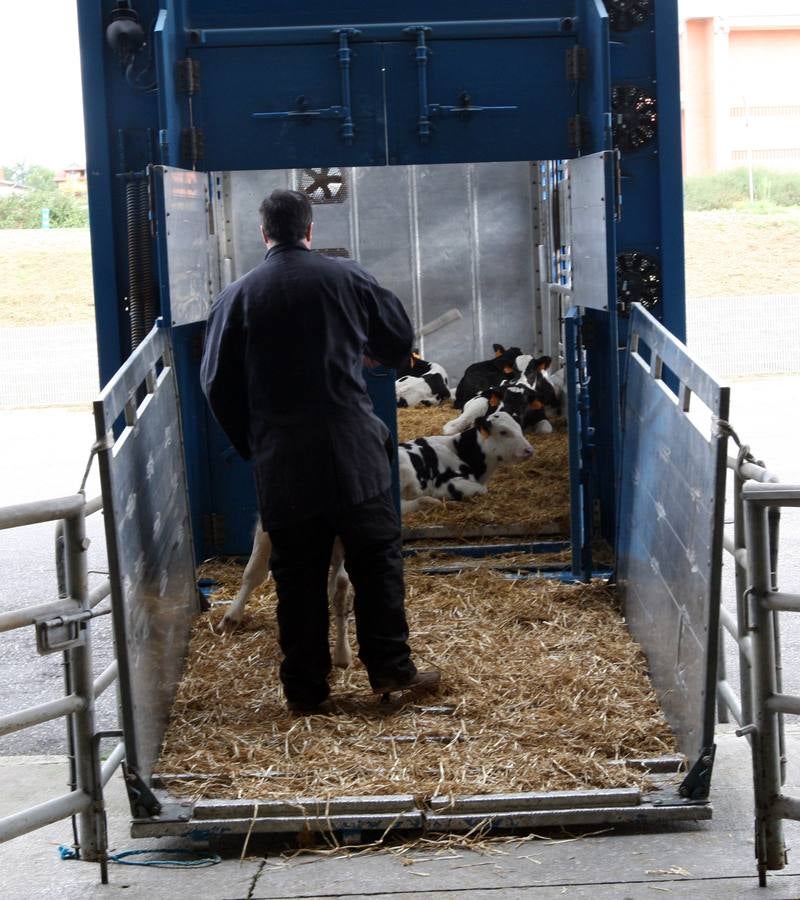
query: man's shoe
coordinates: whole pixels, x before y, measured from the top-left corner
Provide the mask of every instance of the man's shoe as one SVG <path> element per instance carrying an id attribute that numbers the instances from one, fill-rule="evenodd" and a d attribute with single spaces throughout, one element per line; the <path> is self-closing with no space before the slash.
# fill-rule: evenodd
<path id="1" fill-rule="evenodd" d="M 441 673 L 437 669 L 427 671 L 419 671 L 410 679 L 403 681 L 399 679 L 392 679 L 373 685 L 372 690 L 373 694 L 386 695 L 395 692 L 406 692 L 423 693 L 435 690 L 440 685 Z"/>

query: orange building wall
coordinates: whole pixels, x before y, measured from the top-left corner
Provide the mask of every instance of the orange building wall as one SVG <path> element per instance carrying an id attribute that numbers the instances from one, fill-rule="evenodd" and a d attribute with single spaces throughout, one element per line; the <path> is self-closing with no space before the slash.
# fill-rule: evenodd
<path id="1" fill-rule="evenodd" d="M 711 18 L 687 21 L 681 55 L 681 85 L 684 128 L 684 173 L 698 174 L 713 171 L 714 159 L 713 129 L 708 126 L 713 107 L 711 59 L 708 51 L 713 24 Z"/>
<path id="2" fill-rule="evenodd" d="M 749 164 L 774 169 L 800 169 L 800 39 L 800 29 L 736 29 L 729 30 L 724 18 L 687 19 L 681 38 L 681 77 L 684 132 L 684 175 L 702 175 Z"/>

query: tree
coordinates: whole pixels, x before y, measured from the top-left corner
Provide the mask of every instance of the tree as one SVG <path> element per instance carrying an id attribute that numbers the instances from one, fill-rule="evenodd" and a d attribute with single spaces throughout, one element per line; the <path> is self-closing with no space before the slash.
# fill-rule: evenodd
<path id="1" fill-rule="evenodd" d="M 50 225 L 55 228 L 66 227 L 86 227 L 88 223 L 88 211 L 85 205 L 72 196 L 61 192 L 56 184 L 53 171 L 38 165 L 28 166 L 20 163 L 4 167 L 7 179 L 23 185 L 29 190 L 0 199 L 0 228 L 41 228 L 41 211 L 44 207 L 50 210 Z"/>

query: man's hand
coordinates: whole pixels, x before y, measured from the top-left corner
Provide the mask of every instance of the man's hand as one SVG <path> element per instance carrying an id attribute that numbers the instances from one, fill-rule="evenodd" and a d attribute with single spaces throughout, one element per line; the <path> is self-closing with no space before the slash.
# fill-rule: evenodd
<path id="1" fill-rule="evenodd" d="M 377 360 L 370 356 L 364 355 L 363 358 L 363 366 L 369 369 L 373 369 L 382 364 Z"/>

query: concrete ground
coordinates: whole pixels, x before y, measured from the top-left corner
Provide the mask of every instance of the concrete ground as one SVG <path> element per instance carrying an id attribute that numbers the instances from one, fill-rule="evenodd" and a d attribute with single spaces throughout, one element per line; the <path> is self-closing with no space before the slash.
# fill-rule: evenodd
<path id="1" fill-rule="evenodd" d="M 709 821 L 644 829 L 592 827 L 587 834 L 550 832 L 487 845 L 478 851 L 456 847 L 431 847 L 401 854 L 386 850 L 358 854 L 356 849 L 324 857 L 307 853 L 288 860 L 277 851 L 254 847 L 242 861 L 240 847 L 227 853 L 220 864 L 202 869 L 148 868 L 109 864 L 109 885 L 101 886 L 99 865 L 59 859 L 57 847 L 72 842 L 69 822 L 62 822 L 0 846 L 0 897 L 7 900 L 110 897 L 221 900 L 284 898 L 463 898 L 508 898 L 598 900 L 644 900 L 661 896 L 701 900 L 731 900 L 735 898 L 800 898 L 800 856 L 790 852 L 787 869 L 769 876 L 767 888 L 759 888 L 753 856 L 750 763 L 747 744 L 727 727 L 720 730 L 712 793 L 714 817 Z M 0 766 L 0 816 L 63 790 L 65 767 L 61 757 L 6 757 Z M 115 776 L 107 791 L 109 834 L 112 851 L 177 846 L 168 839 L 130 840 L 129 813 L 120 777 Z M 790 729 L 788 793 L 800 789 L 800 728 Z M 786 823 L 785 836 L 790 849 L 800 841 L 800 823 Z"/>

